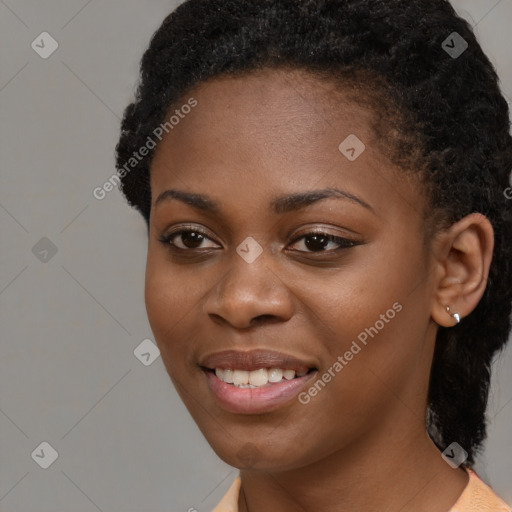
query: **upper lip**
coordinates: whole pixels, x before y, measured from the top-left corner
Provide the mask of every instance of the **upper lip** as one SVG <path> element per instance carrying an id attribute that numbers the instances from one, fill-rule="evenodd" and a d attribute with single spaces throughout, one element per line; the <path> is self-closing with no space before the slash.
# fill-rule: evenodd
<path id="1" fill-rule="evenodd" d="M 221 369 L 234 369 L 250 371 L 262 368 L 275 368 L 295 370 L 297 373 L 306 372 L 315 367 L 312 363 L 284 353 L 262 349 L 254 349 L 249 351 L 231 350 L 227 350 L 218 352 L 205 356 L 200 360 L 199 365 L 205 368 L 210 369 L 220 368 Z"/>

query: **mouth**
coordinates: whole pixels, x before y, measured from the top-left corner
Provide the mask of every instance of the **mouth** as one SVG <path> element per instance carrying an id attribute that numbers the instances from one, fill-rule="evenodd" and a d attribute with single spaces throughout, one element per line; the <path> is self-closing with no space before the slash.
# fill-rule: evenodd
<path id="1" fill-rule="evenodd" d="M 302 360 L 277 352 L 261 350 L 245 351 L 225 351 L 214 354 L 203 359 L 199 366 L 205 375 L 208 386 L 214 397 L 221 407 L 230 412 L 246 414 L 259 414 L 277 409 L 289 401 L 300 392 L 318 371 L 314 363 Z"/>

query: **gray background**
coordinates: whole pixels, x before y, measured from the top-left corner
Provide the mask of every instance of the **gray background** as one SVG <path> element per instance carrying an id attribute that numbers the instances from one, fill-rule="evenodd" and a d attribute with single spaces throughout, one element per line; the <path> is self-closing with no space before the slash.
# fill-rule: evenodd
<path id="1" fill-rule="evenodd" d="M 0 0 L 0 57 L 1 173 L 0 204 L 1 254 L 0 283 L 1 331 L 0 412 L 0 511 L 19 512 L 68 510 L 73 512 L 116 511 L 209 511 L 227 489 L 238 472 L 220 461 L 205 441 L 175 393 L 160 357 L 147 367 L 134 356 L 134 349 L 152 333 L 147 321 L 143 295 L 147 235 L 142 217 L 127 206 L 117 188 L 99 202 L 91 193 L 115 172 L 113 150 L 118 138 L 121 113 L 133 95 L 140 58 L 153 32 L 177 3 L 172 1 L 98 0 Z M 512 503 L 512 353 L 511 346 L 496 363 L 489 409 L 490 425 L 486 451 L 475 469 L 506 499 Z M 479 40 L 498 70 L 505 96 L 512 99 L 512 66 L 510 58 L 512 15 L 512 0 L 456 0 L 453 5 L 475 26 Z M 30 46 L 42 31 L 48 31 L 60 46 L 48 59 L 42 59 Z M 58 459 L 47 469 L 42 469 L 30 455 L 45 440 L 58 451 Z M 45 236 L 58 248 L 54 256 L 31 250 Z"/>

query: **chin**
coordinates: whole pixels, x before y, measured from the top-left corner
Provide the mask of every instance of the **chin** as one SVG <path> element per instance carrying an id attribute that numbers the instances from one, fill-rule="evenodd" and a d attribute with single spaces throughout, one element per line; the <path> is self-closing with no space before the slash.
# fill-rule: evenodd
<path id="1" fill-rule="evenodd" d="M 263 439 L 258 440 L 257 436 L 245 435 L 246 442 L 243 437 L 231 437 L 224 431 L 217 430 L 218 434 L 205 436 L 207 441 L 219 458 L 229 465 L 242 470 L 268 471 L 275 472 L 284 471 L 298 468 L 308 464 L 305 454 L 296 450 L 299 446 L 303 448 L 305 444 L 291 441 L 289 437 L 285 439 L 276 439 L 272 445 L 265 438 L 265 430 L 260 430 Z"/>

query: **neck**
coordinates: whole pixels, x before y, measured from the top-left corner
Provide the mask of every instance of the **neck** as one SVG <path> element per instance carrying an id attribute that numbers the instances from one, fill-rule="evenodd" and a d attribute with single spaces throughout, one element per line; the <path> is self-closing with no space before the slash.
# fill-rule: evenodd
<path id="1" fill-rule="evenodd" d="M 427 435 L 424 425 L 416 419 L 419 427 L 413 431 L 409 427 L 401 429 L 395 419 L 386 426 L 381 424 L 378 431 L 369 433 L 350 445 L 335 452 L 328 457 L 303 467 L 286 471 L 264 471 L 241 470 L 242 486 L 239 499 L 239 512 L 256 512 L 260 510 L 278 510 L 282 512 L 292 512 L 312 510 L 319 512 L 358 512 L 362 510 L 374 510 L 377 503 L 380 510 L 399 510 L 403 512 L 428 512 L 432 510 L 448 512 L 463 491 L 468 481 L 468 475 L 462 468 L 452 469 L 442 458 L 440 452 Z M 411 413 L 401 421 L 411 421 Z M 409 432 L 409 437 L 402 437 L 405 432 Z"/>

